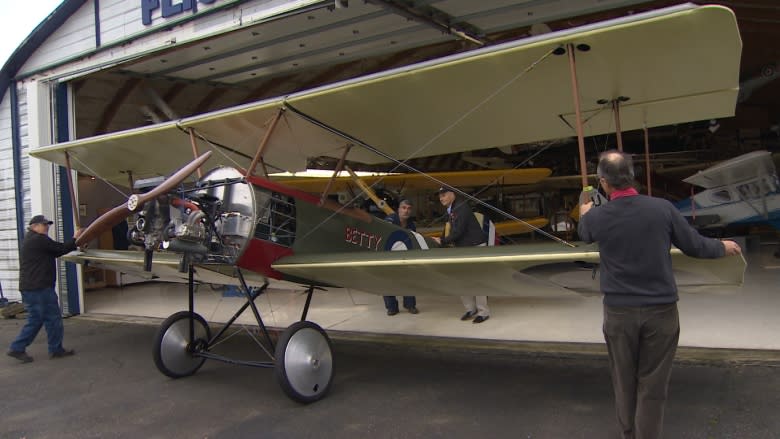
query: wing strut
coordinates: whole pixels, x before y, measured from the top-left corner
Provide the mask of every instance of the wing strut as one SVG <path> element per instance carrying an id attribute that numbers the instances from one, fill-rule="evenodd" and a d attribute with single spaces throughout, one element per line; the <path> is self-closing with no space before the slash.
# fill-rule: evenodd
<path id="1" fill-rule="evenodd" d="M 648 130 L 646 124 L 643 127 L 644 140 L 645 162 L 646 167 L 647 191 L 648 196 L 652 196 L 651 175 L 650 163 L 649 142 L 649 137 Z"/>
<path id="2" fill-rule="evenodd" d="M 199 154 L 196 140 L 193 128 L 188 128 L 192 149 L 194 159 L 195 158 L 199 157 Z M 196 171 L 199 180 L 202 178 L 202 171 L 199 166 Z"/>
<path id="3" fill-rule="evenodd" d="M 568 43 L 565 50 L 568 54 L 570 69 L 572 88 L 572 92 L 575 109 L 575 115 L 576 129 L 578 141 L 580 169 L 581 173 L 581 180 L 583 189 L 588 186 L 587 175 L 587 168 L 585 154 L 583 126 L 582 119 L 576 68 L 575 53 L 574 54 L 575 47 L 573 43 Z"/>
<path id="4" fill-rule="evenodd" d="M 348 172 L 354 181 L 361 189 L 375 204 L 379 208 L 387 215 L 390 215 L 394 213 L 393 209 L 383 200 L 378 197 L 372 187 L 367 184 L 348 167 L 346 165 L 345 168 Z"/>
<path id="5" fill-rule="evenodd" d="M 74 219 L 77 230 L 81 227 L 80 222 L 80 216 L 78 208 L 76 203 L 75 190 L 72 177 L 72 170 L 70 160 L 70 155 L 66 150 L 65 156 L 67 172 L 68 188 L 69 190 L 73 214 Z"/>
<path id="6" fill-rule="evenodd" d="M 623 149 L 622 134 L 620 124 L 620 104 L 622 101 L 621 97 L 612 101 L 613 112 L 615 121 L 616 137 L 618 150 L 622 153 Z"/>
<path id="7" fill-rule="evenodd" d="M 320 205 L 324 204 L 331 187 L 335 179 L 343 168 L 346 157 L 348 153 L 353 145 L 350 143 L 345 146 L 344 151 L 336 167 L 332 176 L 329 180 L 324 189 L 321 195 L 320 201 Z"/>
<path id="8" fill-rule="evenodd" d="M 258 162 L 262 160 L 263 153 L 278 122 L 284 110 L 282 107 L 273 118 L 263 138 L 251 163 L 246 172 L 246 177 L 253 175 Z"/>

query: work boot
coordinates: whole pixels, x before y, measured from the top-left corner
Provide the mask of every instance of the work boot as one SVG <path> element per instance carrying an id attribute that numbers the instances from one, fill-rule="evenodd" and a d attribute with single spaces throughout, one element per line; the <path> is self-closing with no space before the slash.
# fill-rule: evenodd
<path id="1" fill-rule="evenodd" d="M 26 353 L 27 352 L 21 351 L 21 352 L 9 350 L 7 353 L 7 355 L 20 361 L 23 363 L 28 363 L 33 361 L 33 358 Z"/>
<path id="2" fill-rule="evenodd" d="M 71 356 L 75 354 L 75 350 L 69 349 L 63 349 L 62 351 L 51 353 L 49 355 L 50 359 L 62 358 L 64 357 Z"/>

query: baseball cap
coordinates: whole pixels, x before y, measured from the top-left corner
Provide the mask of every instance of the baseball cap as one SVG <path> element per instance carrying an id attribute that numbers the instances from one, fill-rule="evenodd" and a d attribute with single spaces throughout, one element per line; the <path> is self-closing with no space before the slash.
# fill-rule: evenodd
<path id="1" fill-rule="evenodd" d="M 439 187 L 438 193 L 453 192 L 454 194 L 455 190 L 451 187 L 446 185 Z"/>
<path id="2" fill-rule="evenodd" d="M 53 222 L 49 220 L 43 215 L 34 215 L 28 224 L 31 226 L 35 224 L 46 224 L 50 225 L 54 223 Z"/>

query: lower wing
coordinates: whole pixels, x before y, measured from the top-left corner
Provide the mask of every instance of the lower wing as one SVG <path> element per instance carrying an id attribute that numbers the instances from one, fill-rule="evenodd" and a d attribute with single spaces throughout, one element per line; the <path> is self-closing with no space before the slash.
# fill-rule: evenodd
<path id="1" fill-rule="evenodd" d="M 595 272 L 600 256 L 595 245 L 568 248 L 557 244 L 532 244 L 514 246 L 478 247 L 399 252 L 296 255 L 283 258 L 273 265 L 274 269 L 286 274 L 319 282 L 384 295 L 438 295 L 541 296 L 575 292 L 589 294 L 599 294 L 598 277 Z M 695 291 L 713 285 L 742 285 L 746 264 L 742 256 L 717 259 L 698 259 L 687 257 L 674 248 L 672 255 L 678 285 L 682 291 Z"/>
<path id="2" fill-rule="evenodd" d="M 61 258 L 67 261 L 134 275 L 149 280 L 175 282 L 183 283 L 188 281 L 188 271 L 180 272 L 180 267 L 182 255 L 174 253 L 160 252 L 155 252 L 152 262 L 151 271 L 144 271 L 144 255 L 143 251 L 127 250 L 96 250 L 89 249 L 82 251 L 74 251 Z M 227 264 L 204 264 L 196 266 L 194 277 L 196 283 L 203 283 L 219 285 L 239 285 L 235 267 Z M 246 282 L 250 286 L 257 287 L 262 286 L 267 280 L 272 288 L 288 289 L 293 287 L 284 285 L 252 272 L 242 271 Z M 300 289 L 299 285 L 296 289 Z"/>

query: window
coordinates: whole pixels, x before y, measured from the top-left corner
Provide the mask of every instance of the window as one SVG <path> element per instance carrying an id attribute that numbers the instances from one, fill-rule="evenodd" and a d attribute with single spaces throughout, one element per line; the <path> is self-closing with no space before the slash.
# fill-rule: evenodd
<path id="1" fill-rule="evenodd" d="M 255 229 L 255 237 L 264 240 L 269 241 L 286 246 L 292 246 L 295 238 L 296 224 L 296 216 L 294 199 L 278 193 L 274 193 L 267 197 L 263 197 L 259 203 L 258 216 L 258 223 Z"/>
<path id="2" fill-rule="evenodd" d="M 711 196 L 712 201 L 719 203 L 727 203 L 732 201 L 732 197 L 727 189 L 723 189 L 712 193 Z"/>

